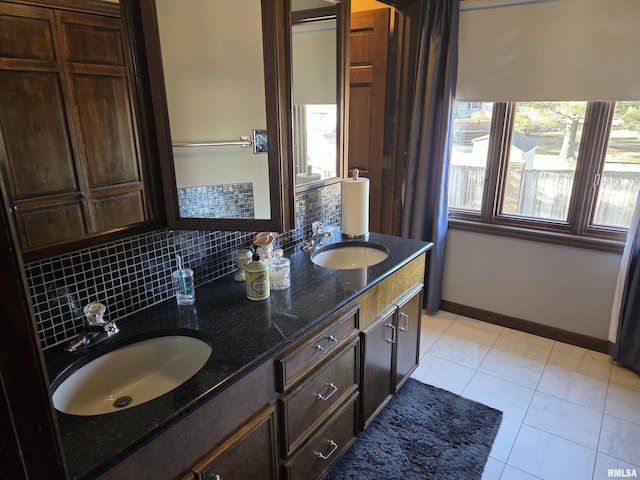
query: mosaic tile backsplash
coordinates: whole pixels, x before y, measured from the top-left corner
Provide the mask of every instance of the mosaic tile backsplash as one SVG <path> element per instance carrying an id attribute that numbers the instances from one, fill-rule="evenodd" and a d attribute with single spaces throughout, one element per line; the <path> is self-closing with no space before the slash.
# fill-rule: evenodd
<path id="1" fill-rule="evenodd" d="M 247 247 L 254 232 L 192 231 L 172 231 L 163 229 L 24 265 L 43 350 L 68 340 L 79 334 L 82 328 L 84 306 L 93 301 L 100 301 L 107 306 L 108 318 L 116 320 L 171 297 L 170 273 L 175 269 L 175 255 L 180 253 L 186 266 L 194 270 L 197 286 L 236 271 L 235 258 L 237 250 Z M 276 246 L 286 249 L 295 246 L 310 236 L 312 222 L 318 220 L 328 225 L 340 226 L 340 184 L 329 186 L 301 193 L 296 195 L 296 229 L 282 233 L 278 237 Z"/>
<path id="2" fill-rule="evenodd" d="M 180 216 L 184 218 L 255 218 L 253 183 L 235 183 L 237 184 L 213 185 L 184 188 L 177 189 Z"/>

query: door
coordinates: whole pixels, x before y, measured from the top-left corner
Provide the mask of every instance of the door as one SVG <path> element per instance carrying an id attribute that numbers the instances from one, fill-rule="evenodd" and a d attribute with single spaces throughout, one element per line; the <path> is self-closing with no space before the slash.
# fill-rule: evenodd
<path id="1" fill-rule="evenodd" d="M 388 38 L 389 34 L 390 8 L 372 10 L 352 13 L 351 20 L 350 54 L 349 142 L 348 159 L 349 177 L 353 168 L 358 168 L 362 176 L 370 179 L 370 231 L 381 232 L 381 224 L 383 193 L 383 170 L 386 87 Z"/>

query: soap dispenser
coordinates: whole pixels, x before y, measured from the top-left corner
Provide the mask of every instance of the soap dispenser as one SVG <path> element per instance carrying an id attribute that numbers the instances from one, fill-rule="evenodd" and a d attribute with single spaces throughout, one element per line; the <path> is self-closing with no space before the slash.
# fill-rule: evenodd
<path id="1" fill-rule="evenodd" d="M 253 301 L 260 301 L 269 298 L 270 294 L 269 267 L 267 263 L 261 259 L 258 249 L 261 245 L 251 245 L 252 255 L 252 261 L 247 264 L 245 268 L 246 284 L 246 292 L 247 298 Z"/>

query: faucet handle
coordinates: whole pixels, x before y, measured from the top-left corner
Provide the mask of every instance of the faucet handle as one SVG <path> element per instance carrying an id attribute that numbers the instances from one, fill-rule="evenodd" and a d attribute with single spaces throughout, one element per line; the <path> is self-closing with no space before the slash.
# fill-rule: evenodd
<path id="1" fill-rule="evenodd" d="M 103 317 L 106 310 L 106 307 L 102 304 L 98 302 L 93 302 L 84 307 L 83 311 L 86 317 L 88 324 L 91 325 L 100 326 L 105 324 L 105 321 Z"/>
<path id="2" fill-rule="evenodd" d="M 317 221 L 314 221 L 312 224 L 312 234 L 315 235 L 322 233 L 324 226 L 321 222 Z"/>

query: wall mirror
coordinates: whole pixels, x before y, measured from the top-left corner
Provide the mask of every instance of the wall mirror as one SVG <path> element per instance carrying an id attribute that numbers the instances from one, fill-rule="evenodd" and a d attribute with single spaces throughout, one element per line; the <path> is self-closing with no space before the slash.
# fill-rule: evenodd
<path id="1" fill-rule="evenodd" d="M 142 25 L 160 160 L 163 174 L 168 224 L 170 228 L 222 230 L 285 230 L 293 227 L 293 188 L 291 134 L 290 62 L 286 47 L 290 41 L 285 0 L 236 0 L 232 2 L 201 0 L 141 0 L 135 3 L 124 0 L 123 4 L 131 4 L 132 17 L 137 16 Z"/>
<path id="2" fill-rule="evenodd" d="M 348 31 L 349 4 L 344 2 L 329 2 L 325 0 L 291 0 L 292 55 L 293 125 L 293 153 L 296 190 L 312 188 L 339 180 L 343 175 L 345 108 L 346 40 L 349 36 L 344 33 Z"/>

